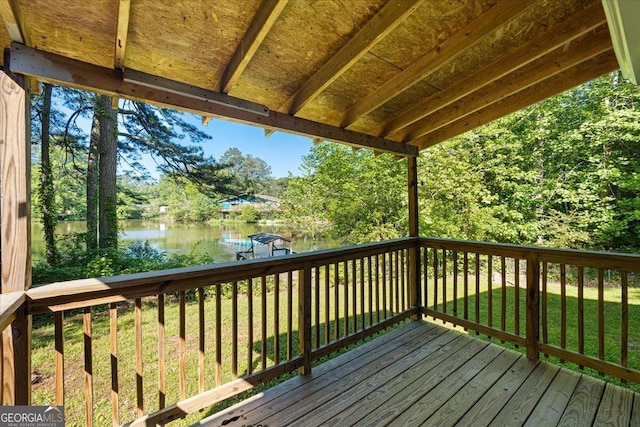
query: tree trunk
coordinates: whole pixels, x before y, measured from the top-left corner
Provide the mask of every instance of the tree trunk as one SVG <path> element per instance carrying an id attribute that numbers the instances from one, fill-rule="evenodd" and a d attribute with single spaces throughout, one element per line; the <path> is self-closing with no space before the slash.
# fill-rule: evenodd
<path id="1" fill-rule="evenodd" d="M 88 251 L 97 249 L 98 245 L 98 175 L 99 153 L 100 127 L 99 118 L 100 112 L 99 101 L 97 98 L 92 121 L 92 125 L 87 164 L 86 196 L 87 216 L 87 228 L 86 245 Z"/>
<path id="2" fill-rule="evenodd" d="M 55 242 L 55 234 L 56 217 L 53 205 L 54 199 L 53 183 L 50 159 L 50 131 L 51 109 L 52 85 L 45 83 L 41 124 L 42 128 L 41 149 L 41 187 L 43 228 L 45 244 L 45 256 L 47 264 L 53 267 L 57 262 L 57 252 Z"/>
<path id="3" fill-rule="evenodd" d="M 116 180 L 117 158 L 117 111 L 111 107 L 112 98 L 104 95 L 100 97 L 98 118 L 100 127 L 99 150 L 100 154 L 99 161 L 99 248 L 116 248 L 118 231 L 117 216 L 117 189 Z"/>

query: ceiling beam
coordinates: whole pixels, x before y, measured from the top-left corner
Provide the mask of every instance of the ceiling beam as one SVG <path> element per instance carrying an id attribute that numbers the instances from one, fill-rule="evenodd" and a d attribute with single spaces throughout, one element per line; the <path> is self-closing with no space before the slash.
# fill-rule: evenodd
<path id="1" fill-rule="evenodd" d="M 487 66 L 469 75 L 465 78 L 434 94 L 416 105 L 412 105 L 383 126 L 381 134 L 386 137 L 403 128 L 452 103 L 522 67 L 577 38 L 602 25 L 606 20 L 602 6 L 599 2 L 593 2 L 588 7 L 567 19 L 557 23 L 536 38 L 531 40 L 512 52 L 507 53 Z"/>
<path id="2" fill-rule="evenodd" d="M 420 58 L 368 96 L 352 105 L 345 114 L 341 123 L 344 128 L 351 125 L 361 117 L 367 114 L 430 75 L 447 62 L 498 28 L 498 26 L 505 25 L 523 13 L 538 0 L 502 0 L 457 32 Z"/>
<path id="3" fill-rule="evenodd" d="M 308 80 L 304 83 L 288 101 L 284 109 L 291 114 L 295 114 L 316 97 L 355 63 L 374 46 L 392 31 L 421 5 L 423 0 L 412 1 L 400 0 L 391 0 L 372 18 L 330 59 L 324 63 L 320 69 Z"/>
<path id="4" fill-rule="evenodd" d="M 130 0 L 119 0 L 117 20 L 117 25 L 115 46 L 114 65 L 115 69 L 124 70 L 124 65 L 125 55 L 128 33 L 130 10 Z"/>
<path id="5" fill-rule="evenodd" d="M 262 42 L 281 13 L 287 4 L 289 0 L 263 0 L 254 18 L 235 51 L 222 75 L 220 83 L 221 92 L 228 93 L 235 84 Z"/>
<path id="6" fill-rule="evenodd" d="M 431 132 L 452 122 L 499 101 L 504 98 L 536 84 L 554 75 L 559 74 L 575 66 L 612 49 L 611 41 L 608 29 L 605 24 L 601 31 L 576 45 L 571 45 L 567 48 L 561 47 L 536 61 L 511 73 L 446 107 L 428 115 L 419 121 L 406 128 L 399 140 L 412 140 Z"/>
<path id="7" fill-rule="evenodd" d="M 18 4 L 17 0 L 0 0 L 0 15 L 3 19 L 9 35 L 13 41 L 29 45 L 31 44 L 28 33 L 26 34 L 19 5 Z"/>
<path id="8" fill-rule="evenodd" d="M 216 92 L 130 70 L 124 71 L 134 78 L 125 82 L 122 73 L 115 70 L 86 63 L 13 43 L 7 68 L 15 73 L 37 78 L 42 81 L 124 98 L 177 109 L 201 115 L 209 115 L 256 126 L 284 131 L 310 137 L 333 141 L 403 156 L 418 156 L 418 149 L 413 146 L 312 121 L 273 111 L 266 110 L 262 113 L 243 108 L 244 104 L 237 105 L 237 101 L 243 101 L 249 105 L 256 104 Z"/>
<path id="9" fill-rule="evenodd" d="M 497 103 L 474 113 L 422 137 L 409 142 L 413 145 L 418 146 L 421 150 L 456 136 L 531 105 L 531 99 L 543 100 L 607 73 L 615 70 L 619 67 L 613 50 L 609 50 L 604 54 L 576 66 L 560 74 L 555 75 L 537 84 L 504 99 Z"/>

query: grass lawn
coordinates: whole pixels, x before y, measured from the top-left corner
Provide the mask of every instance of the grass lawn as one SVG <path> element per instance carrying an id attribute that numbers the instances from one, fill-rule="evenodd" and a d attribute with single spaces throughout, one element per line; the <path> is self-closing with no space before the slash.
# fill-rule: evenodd
<path id="1" fill-rule="evenodd" d="M 315 292 L 312 302 L 312 343 L 316 343 L 315 334 L 319 331 L 320 345 L 324 344 L 327 326 L 331 342 L 336 337 L 336 325 L 340 336 L 353 331 L 354 311 L 357 325 L 368 324 L 370 316 L 374 323 L 392 311 L 368 313 L 368 298 L 362 311 L 361 298 L 362 287 L 357 283 L 354 299 L 353 281 L 347 286 L 330 287 L 327 302 L 323 273 L 319 282 L 320 324 L 315 328 Z M 298 291 L 295 279 L 288 286 L 287 275 L 283 273 L 279 286 L 280 292 L 266 292 L 266 348 L 265 363 L 268 368 L 276 363 L 276 336 L 280 362 L 298 353 Z M 64 327 L 65 411 L 68 425 L 82 425 L 84 421 L 84 339 L 82 311 L 65 312 Z M 254 280 L 253 295 L 250 300 L 241 281 L 237 302 L 237 377 L 260 370 L 263 364 L 262 313 L 262 297 L 260 280 Z M 92 308 L 92 341 L 94 420 L 97 425 L 111 425 L 111 364 L 109 311 L 107 305 Z M 120 424 L 137 419 L 136 381 L 135 324 L 133 301 L 118 304 L 118 377 Z M 33 386 L 33 405 L 53 405 L 55 398 L 53 315 L 34 316 L 32 344 L 32 366 L 42 380 Z M 158 301 L 156 297 L 149 297 L 142 300 L 143 394 L 145 413 L 159 410 L 158 369 Z M 165 300 L 165 343 L 166 407 L 180 400 L 180 336 L 179 329 L 180 307 L 178 295 L 166 295 Z M 187 299 L 185 309 L 185 385 L 187 398 L 199 394 L 199 305 L 196 294 Z M 216 300 L 213 287 L 208 287 L 204 300 L 205 324 L 205 391 L 216 386 Z M 227 288 L 220 301 L 221 333 L 221 384 L 233 380 L 233 294 Z M 170 425 L 188 425 L 238 400 L 261 391 L 264 387 L 260 386 L 220 405 L 175 422 Z M 386 287 L 387 301 L 391 300 L 390 292 L 396 283 L 391 281 Z M 349 326 L 345 326 L 344 314 L 347 309 L 349 313 Z M 272 382 L 267 386 L 297 374 L 293 373 Z M 328 325 L 325 311 L 328 304 L 329 310 Z M 337 308 L 335 302 L 336 291 L 339 296 Z M 248 327 L 252 317 L 252 329 Z M 375 301 L 370 305 L 375 308 Z"/>
<path id="2" fill-rule="evenodd" d="M 279 362 L 297 354 L 298 294 L 295 278 L 288 285 L 287 274 L 282 274 L 277 293 L 273 291 L 271 281 L 266 294 L 266 354 L 263 354 L 262 286 L 259 280 L 255 280 L 251 300 L 246 292 L 246 282 L 242 282 L 236 303 L 237 329 L 237 377 L 276 364 L 276 346 Z M 354 316 L 358 326 L 385 318 L 396 307 L 390 303 L 398 282 L 390 275 L 386 277 L 386 305 L 368 293 L 369 278 L 349 274 L 349 286 L 339 285 L 334 288 L 336 273 L 332 272 L 327 300 L 323 268 L 318 285 L 319 325 L 315 327 L 316 310 L 315 281 L 312 303 L 312 344 L 318 330 L 320 345 L 324 344 L 327 330 L 331 341 L 335 339 L 336 326 L 340 335 L 353 331 Z M 64 313 L 65 403 L 68 425 L 84 425 L 84 337 L 81 310 Z M 94 420 L 97 425 L 111 425 L 111 366 L 109 310 L 107 306 L 97 306 L 92 309 L 92 340 Z M 135 331 L 134 306 L 132 302 L 118 304 L 118 377 L 120 424 L 137 419 Z M 503 298 L 505 302 L 504 330 L 515 332 L 515 318 L 520 318 L 520 335 L 525 333 L 526 289 L 520 288 L 518 293 L 519 313 L 515 311 L 516 287 L 509 285 L 504 288 L 493 282 L 490 292 L 486 275 L 480 279 L 480 294 L 475 294 L 475 276 L 468 277 L 468 301 L 469 319 L 474 320 L 476 296 L 480 303 L 479 316 L 482 324 L 489 324 L 488 300 L 491 294 L 492 307 L 491 324 L 501 329 Z M 53 319 L 51 315 L 34 316 L 32 364 L 41 381 L 33 386 L 33 405 L 53 405 L 55 392 Z M 142 321 L 143 391 L 145 412 L 155 412 L 159 407 L 158 372 L 158 298 L 149 296 L 142 301 Z M 180 400 L 180 306 L 178 295 L 166 295 L 165 300 L 165 343 L 166 407 Z M 190 295 L 185 304 L 185 397 L 197 395 L 199 391 L 199 303 L 196 295 Z M 620 363 L 621 295 L 619 287 L 609 286 L 604 289 L 605 349 L 606 360 Z M 204 298 L 205 354 L 205 391 L 216 386 L 216 299 L 212 287 L 208 287 Z M 220 300 L 221 354 L 221 384 L 233 380 L 233 296 L 228 287 Z M 628 366 L 640 368 L 640 288 L 629 287 L 629 341 Z M 597 326 L 597 288 L 586 286 L 584 290 L 584 320 L 585 354 L 598 357 Z M 547 342 L 559 346 L 561 337 L 561 289 L 559 284 L 550 280 L 547 286 Z M 577 352 L 578 291 L 576 286 L 566 285 L 566 347 Z M 188 425 L 222 408 L 296 374 L 292 373 L 179 421 L 171 425 Z M 455 304 L 453 278 L 448 275 L 445 288 L 447 313 L 453 313 L 456 305 L 458 316 L 462 317 L 464 304 L 463 277 L 458 278 Z M 433 307 L 434 284 L 430 277 L 427 292 L 427 305 Z M 438 283 L 438 308 L 443 308 L 443 285 L 441 277 Z M 348 309 L 350 321 L 345 325 L 344 314 Z M 408 291 L 403 293 L 400 280 L 400 295 L 407 299 Z M 617 378 L 606 378 L 615 383 L 621 383 Z M 634 384 L 628 386 L 637 391 L 640 387 Z M 571 369 L 579 369 L 571 364 L 565 365 Z M 598 373 L 587 370 L 592 376 Z"/>
<path id="3" fill-rule="evenodd" d="M 524 336 L 526 325 L 526 280 L 520 280 L 520 288 L 518 292 L 519 312 L 516 311 L 516 287 L 510 284 L 505 287 L 504 292 L 499 280 L 494 280 L 490 292 L 486 275 L 481 275 L 479 295 L 475 291 L 475 275 L 470 275 L 468 279 L 468 318 L 474 321 L 476 317 L 475 306 L 477 297 L 480 303 L 479 318 L 481 324 L 488 325 L 490 318 L 493 328 L 502 329 L 502 301 L 506 301 L 505 308 L 504 325 L 506 331 L 516 333 L 515 320 L 518 316 L 520 326 L 519 335 Z M 622 295 L 620 287 L 612 284 L 605 286 L 603 291 L 604 323 L 604 359 L 610 362 L 621 364 L 621 305 Z M 549 279 L 547 286 L 546 311 L 546 331 L 542 322 L 543 312 L 543 297 L 540 293 L 541 318 L 540 337 L 542 341 L 560 347 L 562 334 L 562 289 L 559 281 Z M 598 340 L 598 288 L 590 284 L 583 287 L 584 354 L 597 358 L 599 353 Z M 640 369 L 640 288 L 628 286 L 628 366 L 636 369 Z M 579 352 L 578 341 L 578 286 L 567 283 L 565 289 L 566 319 L 565 348 Z M 459 275 L 457 283 L 457 300 L 453 299 L 454 291 L 453 276 L 448 276 L 446 282 L 447 313 L 454 314 L 454 300 L 458 317 L 463 317 L 464 301 L 464 277 Z M 582 370 L 572 363 L 562 363 L 559 359 L 543 355 L 541 359 L 559 364 L 573 370 L 599 377 L 598 372 L 587 368 Z M 427 303 L 430 308 L 434 307 L 434 281 L 430 277 L 427 289 L 428 297 Z M 443 311 L 443 282 L 441 277 L 438 282 L 438 310 Z M 640 384 L 622 384 L 618 378 L 607 376 L 606 380 L 620 385 L 624 385 L 636 391 L 640 391 Z M 489 317 L 488 301 L 491 296 L 492 312 Z M 525 352 L 525 348 L 518 348 L 509 344 L 504 345 Z"/>

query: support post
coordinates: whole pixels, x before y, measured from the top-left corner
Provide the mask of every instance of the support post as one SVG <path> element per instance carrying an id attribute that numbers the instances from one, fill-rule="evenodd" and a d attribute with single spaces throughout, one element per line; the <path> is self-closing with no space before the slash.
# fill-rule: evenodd
<path id="1" fill-rule="evenodd" d="M 419 233 L 418 194 L 417 157 L 407 157 L 408 183 L 408 196 L 409 236 L 415 238 L 414 245 L 409 248 L 408 260 L 409 282 L 409 300 L 410 306 L 415 308 L 416 314 L 412 316 L 413 321 L 422 316 L 418 315 L 421 304 L 420 287 L 420 258 L 419 254 L 420 250 L 418 239 Z"/>
<path id="2" fill-rule="evenodd" d="M 537 361 L 539 358 L 539 318 L 540 314 L 539 305 L 539 297 L 540 267 L 539 257 L 537 253 L 532 253 L 527 256 L 527 276 L 526 317 L 526 353 L 529 360 Z"/>
<path id="3" fill-rule="evenodd" d="M 298 338 L 299 353 L 302 357 L 303 363 L 299 370 L 299 374 L 306 375 L 311 373 L 311 362 L 312 342 L 311 335 L 312 331 L 311 318 L 311 285 L 312 281 L 311 272 L 311 266 L 305 263 L 304 269 L 298 271 L 298 304 L 299 308 L 298 315 Z"/>
<path id="4" fill-rule="evenodd" d="M 1 269 L 2 277 L 0 287 L 1 293 L 22 292 L 29 288 L 31 281 L 30 218 L 30 165 L 29 110 L 30 102 L 27 82 L 22 78 L 0 71 L 0 186 L 1 190 L 0 221 Z M 16 311 L 16 318 L 10 327 L 2 331 L 2 405 L 30 405 L 31 389 L 30 373 L 31 369 L 31 317 L 27 315 L 25 305 Z"/>

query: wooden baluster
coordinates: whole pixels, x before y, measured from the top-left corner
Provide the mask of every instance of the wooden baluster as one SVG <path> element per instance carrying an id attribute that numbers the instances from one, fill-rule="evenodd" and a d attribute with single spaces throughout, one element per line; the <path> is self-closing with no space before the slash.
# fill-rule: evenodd
<path id="1" fill-rule="evenodd" d="M 119 396 L 118 373 L 118 357 L 117 332 L 118 328 L 117 323 L 117 307 L 116 303 L 111 303 L 109 311 L 110 323 L 110 349 L 111 357 L 110 355 L 111 379 L 111 396 L 112 422 L 113 426 L 120 426 L 119 417 Z"/>
<path id="2" fill-rule="evenodd" d="M 198 360 L 199 382 L 199 393 L 203 393 L 205 390 L 205 345 L 206 333 L 205 310 L 205 299 L 204 288 L 198 288 L 199 330 L 199 355 Z"/>
<path id="3" fill-rule="evenodd" d="M 436 312 L 438 309 L 438 289 L 439 285 L 438 280 L 438 252 L 435 247 L 433 250 L 433 272 L 434 276 L 433 299 L 433 308 Z M 434 316 L 434 320 L 436 319 Z"/>
<path id="4" fill-rule="evenodd" d="M 143 381 L 143 357 L 142 334 L 142 302 L 141 298 L 136 298 L 134 304 L 134 317 L 135 339 L 136 365 L 136 372 L 137 416 L 140 417 L 144 414 L 144 404 Z"/>
<path id="5" fill-rule="evenodd" d="M 344 315 L 343 323 L 344 337 L 349 336 L 349 276 L 348 261 L 343 261 L 344 275 L 344 284 L 343 288 L 344 292 L 344 298 L 343 317 Z"/>
<path id="6" fill-rule="evenodd" d="M 493 274 L 493 257 L 490 253 L 487 257 L 487 275 L 488 279 L 487 298 L 487 308 L 488 326 L 492 328 L 493 322 L 493 300 L 492 296 Z"/>
<path id="7" fill-rule="evenodd" d="M 548 343 L 548 311 L 547 298 L 548 270 L 548 266 L 547 262 L 542 262 L 542 288 L 541 305 L 542 327 L 542 342 L 546 344 Z M 546 358 L 549 356 L 545 354 Z"/>
<path id="8" fill-rule="evenodd" d="M 253 279 L 251 278 L 247 280 L 247 373 L 250 374 L 253 372 L 253 346 L 254 342 L 253 333 Z"/>
<path id="9" fill-rule="evenodd" d="M 442 251 L 442 312 L 447 314 L 447 256 L 446 251 L 444 248 Z"/>
<path id="10" fill-rule="evenodd" d="M 520 259 L 514 259 L 515 264 L 514 265 L 514 307 L 515 315 L 514 324 L 515 334 L 520 336 Z"/>
<path id="11" fill-rule="evenodd" d="M 504 256 L 501 256 L 501 330 L 504 331 L 506 330 L 506 306 L 507 298 L 506 285 L 507 281 L 506 274 L 506 260 Z M 500 341 L 504 344 L 504 339 Z"/>
<path id="12" fill-rule="evenodd" d="M 222 335 L 221 331 L 222 327 L 221 302 L 222 297 L 221 292 L 221 286 L 220 282 L 215 284 L 216 294 L 216 302 L 215 300 L 216 308 L 215 307 L 216 320 L 215 324 L 216 330 L 216 336 L 215 340 L 216 350 L 216 365 L 215 378 L 216 386 L 220 386 L 222 383 Z M 263 353 L 263 365 L 265 359 Z"/>
<path id="13" fill-rule="evenodd" d="M 231 358 L 232 366 L 232 379 L 234 380 L 238 378 L 238 310 L 238 282 L 234 281 L 232 284 L 232 350 L 232 360 Z"/>
<path id="14" fill-rule="evenodd" d="M 464 297 L 463 316 L 465 320 L 468 320 L 468 293 L 469 279 L 468 281 L 469 270 L 468 253 L 464 251 L 463 256 L 463 273 Z"/>
<path id="15" fill-rule="evenodd" d="M 358 326 L 357 321 L 358 320 L 357 313 L 357 288 L 358 290 L 357 282 L 357 278 L 356 261 L 354 258 L 352 261 L 352 266 L 351 270 L 352 280 L 351 279 L 352 287 L 352 330 L 354 333 L 358 330 Z"/>
<path id="16" fill-rule="evenodd" d="M 480 324 L 480 254 L 476 252 L 475 257 L 475 322 Z M 475 335 L 478 335 L 477 331 Z"/>
<path id="17" fill-rule="evenodd" d="M 157 296 L 158 310 L 158 327 L 157 331 L 158 337 L 158 345 L 157 349 L 158 353 L 158 387 L 159 409 L 165 408 L 166 404 L 166 379 L 165 346 L 165 298 L 163 293 Z"/>
<path id="18" fill-rule="evenodd" d="M 340 327 L 339 304 L 339 286 L 340 282 L 339 275 L 339 265 L 337 261 L 334 265 L 334 323 L 335 321 L 334 328 L 334 339 L 337 341 L 340 337 Z"/>
<path id="19" fill-rule="evenodd" d="M 276 365 L 280 363 L 280 326 L 279 322 L 280 306 L 279 302 L 280 284 L 280 275 L 275 273 L 274 278 L 274 358 L 274 362 Z M 264 329 L 263 344 L 263 349 L 265 355 L 266 353 L 266 327 L 267 319 L 265 314 L 263 320 Z M 262 276 L 262 282 L 263 292 L 266 294 L 266 277 Z M 264 299 L 266 304 L 266 295 Z M 266 310 L 266 305 L 263 308 Z"/>
<path id="20" fill-rule="evenodd" d="M 268 349 L 267 342 L 267 285 L 266 276 L 262 276 L 261 279 L 261 367 L 263 371 L 267 366 L 267 353 Z M 275 336 L 275 340 L 278 341 L 279 337 L 277 330 Z M 278 306 L 278 302 L 276 301 L 274 306 Z M 277 356 L 274 355 L 274 360 L 277 360 Z M 274 309 L 277 314 L 279 309 Z M 277 300 L 279 296 L 273 296 Z M 274 294 L 278 295 L 277 289 Z"/>
<path id="21" fill-rule="evenodd" d="M 380 300 L 380 255 L 375 255 L 375 277 L 376 309 L 376 323 L 380 323 L 380 311 L 381 307 Z"/>
<path id="22" fill-rule="evenodd" d="M 315 267 L 313 271 L 314 271 L 315 298 L 315 309 L 314 313 L 315 317 L 315 348 L 320 348 L 320 337 L 321 333 L 320 326 L 320 278 L 321 272 L 320 267 Z"/>
<path id="23" fill-rule="evenodd" d="M 406 272 L 407 271 L 406 266 L 406 250 L 400 250 L 400 276 L 401 284 L 400 282 L 402 297 L 401 310 L 407 310 L 407 291 L 406 287 L 407 283 Z"/>
<path id="24" fill-rule="evenodd" d="M 387 317 L 387 292 L 386 285 L 387 281 L 386 268 L 387 270 L 386 261 L 386 254 L 382 253 L 382 280 L 382 300 L 383 318 L 386 319 Z"/>
<path id="25" fill-rule="evenodd" d="M 429 306 L 429 297 L 430 293 L 428 291 L 428 269 L 429 265 L 428 258 L 428 248 L 424 247 L 422 254 L 423 260 L 422 264 L 423 268 L 423 289 L 422 304 L 425 309 Z"/>
<path id="26" fill-rule="evenodd" d="M 64 345 L 63 312 L 59 311 L 54 313 L 55 354 L 55 405 L 60 406 L 64 406 Z"/>
<path id="27" fill-rule="evenodd" d="M 601 360 L 605 360 L 604 345 L 605 344 L 604 317 L 604 271 L 601 267 L 598 271 L 598 329 L 598 358 Z M 600 375 L 604 375 L 604 373 L 600 372 Z"/>
<path id="28" fill-rule="evenodd" d="M 584 270 L 581 265 L 578 269 L 578 278 L 577 276 L 578 284 L 578 350 L 580 354 L 584 354 Z M 584 365 L 579 365 L 579 369 L 583 369 Z"/>
<path id="29" fill-rule="evenodd" d="M 560 342 L 561 348 L 566 349 L 566 325 L 567 321 L 566 290 L 566 264 L 560 264 L 560 277 L 561 307 L 561 331 Z M 561 359 L 561 363 L 565 361 Z"/>
<path id="30" fill-rule="evenodd" d="M 526 346 L 527 358 L 534 361 L 539 359 L 539 349 L 538 345 L 539 335 L 539 283 L 540 279 L 539 266 L 539 259 L 538 254 L 530 253 L 527 258 L 527 289 L 526 340 Z"/>
<path id="31" fill-rule="evenodd" d="M 186 296 L 185 291 L 179 291 L 179 338 L 178 343 L 179 365 L 179 376 L 178 380 L 180 401 L 186 399 Z"/>
<path id="32" fill-rule="evenodd" d="M 330 267 L 328 263 L 325 267 L 324 279 L 325 289 L 325 306 L 324 310 L 325 320 L 325 339 L 324 343 L 325 345 L 329 344 L 330 340 L 330 323 L 331 325 L 330 316 Z"/>
<path id="33" fill-rule="evenodd" d="M 288 270 L 287 275 L 287 360 L 291 360 L 293 356 L 293 337 L 292 333 L 293 321 L 293 289 L 293 285 L 292 272 Z"/>
<path id="34" fill-rule="evenodd" d="M 303 269 L 298 271 L 298 337 L 299 353 L 302 357 L 302 365 L 299 369 L 299 374 L 306 375 L 311 373 L 311 355 L 312 351 L 311 346 L 311 266 L 305 265 Z M 293 311 L 292 306 L 289 311 Z"/>
<path id="35" fill-rule="evenodd" d="M 621 270 L 620 274 L 621 276 L 620 280 L 621 284 L 621 333 L 620 364 L 626 367 L 628 362 L 628 321 L 629 323 L 628 314 L 628 283 L 627 272 Z M 624 379 L 623 382 L 627 382 Z"/>
<path id="36" fill-rule="evenodd" d="M 373 325 L 373 275 L 372 262 L 373 260 L 371 256 L 368 259 L 367 266 L 368 288 L 368 311 L 369 309 L 368 324 L 369 326 Z"/>
<path id="37" fill-rule="evenodd" d="M 458 256 L 457 251 L 452 251 L 453 275 L 453 315 L 456 316 L 458 315 L 458 307 L 457 303 L 458 295 Z"/>
<path id="38" fill-rule="evenodd" d="M 360 258 L 360 303 L 361 325 L 361 329 L 364 330 L 366 325 L 365 318 L 366 318 L 365 305 L 365 262 L 364 258 Z"/>
<path id="39" fill-rule="evenodd" d="M 93 426 L 93 374 L 92 351 L 92 326 L 91 307 L 84 308 L 83 319 L 84 347 L 84 384 L 85 406 L 85 426 Z"/>
<path id="40" fill-rule="evenodd" d="M 390 261 L 392 266 L 394 273 L 392 277 L 394 277 L 395 289 L 395 313 L 399 313 L 401 310 L 401 304 L 402 298 L 400 284 L 400 280 L 401 272 L 399 260 L 399 251 L 394 251 L 393 261 Z"/>

